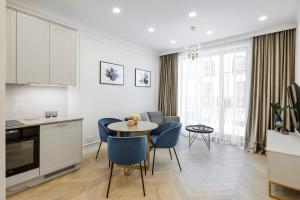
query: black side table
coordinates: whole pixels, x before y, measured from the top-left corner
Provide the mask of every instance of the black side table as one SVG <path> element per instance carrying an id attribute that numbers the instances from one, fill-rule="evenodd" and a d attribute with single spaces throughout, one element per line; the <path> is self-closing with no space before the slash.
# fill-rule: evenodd
<path id="1" fill-rule="evenodd" d="M 209 150 L 210 150 L 210 135 L 214 130 L 213 128 L 203 125 L 188 125 L 190 126 L 186 126 L 186 129 L 189 133 L 189 149 L 199 134 L 201 135 Z M 191 137 L 191 133 L 193 134 Z M 208 136 L 205 136 L 206 135 Z"/>

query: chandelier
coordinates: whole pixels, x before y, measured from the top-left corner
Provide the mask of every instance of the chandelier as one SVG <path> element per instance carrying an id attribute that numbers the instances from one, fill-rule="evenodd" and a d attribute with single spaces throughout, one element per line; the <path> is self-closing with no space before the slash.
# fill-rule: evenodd
<path id="1" fill-rule="evenodd" d="M 187 52 L 187 55 L 188 59 L 194 60 L 198 58 L 199 56 L 199 49 L 198 45 L 194 45 L 186 48 Z M 191 26 L 190 28 L 192 32 L 195 32 L 196 28 L 196 26 Z"/>
<path id="2" fill-rule="evenodd" d="M 199 56 L 199 47 L 194 46 L 192 47 L 187 48 L 187 55 L 188 59 L 194 60 L 198 58 Z"/>

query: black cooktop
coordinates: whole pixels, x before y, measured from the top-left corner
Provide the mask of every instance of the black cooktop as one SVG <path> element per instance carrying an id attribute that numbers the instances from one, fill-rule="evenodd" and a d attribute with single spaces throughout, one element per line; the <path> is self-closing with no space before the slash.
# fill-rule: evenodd
<path id="1" fill-rule="evenodd" d="M 5 121 L 5 127 L 7 128 L 16 127 L 24 125 L 24 124 L 17 120 L 9 120 Z"/>

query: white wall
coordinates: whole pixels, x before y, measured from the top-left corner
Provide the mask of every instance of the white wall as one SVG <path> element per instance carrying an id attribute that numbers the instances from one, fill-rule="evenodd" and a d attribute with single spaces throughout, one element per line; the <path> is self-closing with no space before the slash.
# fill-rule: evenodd
<path id="1" fill-rule="evenodd" d="M 5 45 L 6 24 L 5 26 L 6 20 L 5 7 L 6 3 L 5 0 L 0 0 L 0 53 L 0 200 L 4 200 L 5 198 L 5 183 L 5 143 L 4 122 L 4 118 L 5 110 L 4 112 L 5 88 L 5 82 L 4 84 L 5 76 L 5 64 L 6 60 L 5 51 L 6 51 L 4 43 Z"/>
<path id="2" fill-rule="evenodd" d="M 146 49 L 125 40 L 118 38 L 106 33 L 95 31 L 94 29 L 70 20 L 45 10 L 34 10 L 33 8 L 17 5 L 13 5 L 15 6 L 46 18 L 74 27 L 78 29 L 77 48 L 77 88 L 67 88 L 67 96 L 63 91 L 41 87 L 23 86 L 8 86 L 7 100 L 9 104 L 8 118 L 32 117 L 41 116 L 45 110 L 51 109 L 47 105 L 54 107 L 62 112 L 66 111 L 70 115 L 84 117 L 83 128 L 83 144 L 87 138 L 91 138 L 96 143 L 99 139 L 97 125 L 98 118 L 107 117 L 116 117 L 122 119 L 132 113 L 138 113 L 153 110 L 157 110 L 158 99 L 159 57 L 157 53 Z M 125 69 L 125 86 L 99 85 L 99 64 L 100 60 L 111 62 L 124 65 Z M 152 72 L 152 88 L 139 88 L 134 86 L 134 68 L 139 68 L 148 70 Z M 51 93 L 50 97 L 56 99 L 54 102 L 48 100 L 49 96 Z M 68 105 L 66 109 L 62 109 L 64 105 Z"/>
<path id="3" fill-rule="evenodd" d="M 58 111 L 58 115 L 68 115 L 68 89 L 66 88 L 55 87 L 37 86 L 13 85 L 6 85 L 6 120 L 12 119 L 35 118 L 44 116 L 45 111 Z"/>
<path id="4" fill-rule="evenodd" d="M 300 18 L 297 25 L 296 34 L 296 65 L 295 78 L 296 84 L 297 82 L 300 86 Z"/>
<path id="5" fill-rule="evenodd" d="M 159 65 L 159 59 L 158 55 L 130 44 L 103 38 L 102 39 L 81 32 L 79 40 L 80 51 L 79 52 L 79 67 L 80 73 L 79 82 L 77 88 L 70 89 L 69 104 L 69 110 L 71 114 L 79 114 L 84 117 L 83 130 L 84 138 L 83 143 L 85 144 L 87 138 L 91 138 L 94 142 L 99 140 L 97 125 L 97 121 L 101 118 L 108 117 L 118 118 L 122 119 L 132 113 L 137 113 L 154 110 L 157 110 Z M 124 86 L 109 85 L 99 84 L 99 65 L 100 61 L 105 61 L 124 65 Z M 135 74 L 135 68 L 141 68 L 152 72 L 152 84 L 151 88 L 139 88 L 134 86 Z"/>

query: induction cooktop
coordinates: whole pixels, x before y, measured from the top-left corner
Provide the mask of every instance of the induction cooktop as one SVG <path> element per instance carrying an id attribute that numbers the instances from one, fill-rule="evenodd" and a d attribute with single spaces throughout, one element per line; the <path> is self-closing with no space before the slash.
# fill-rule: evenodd
<path id="1" fill-rule="evenodd" d="M 5 127 L 7 128 L 16 127 L 24 125 L 24 124 L 17 120 L 9 120 L 5 121 Z"/>

